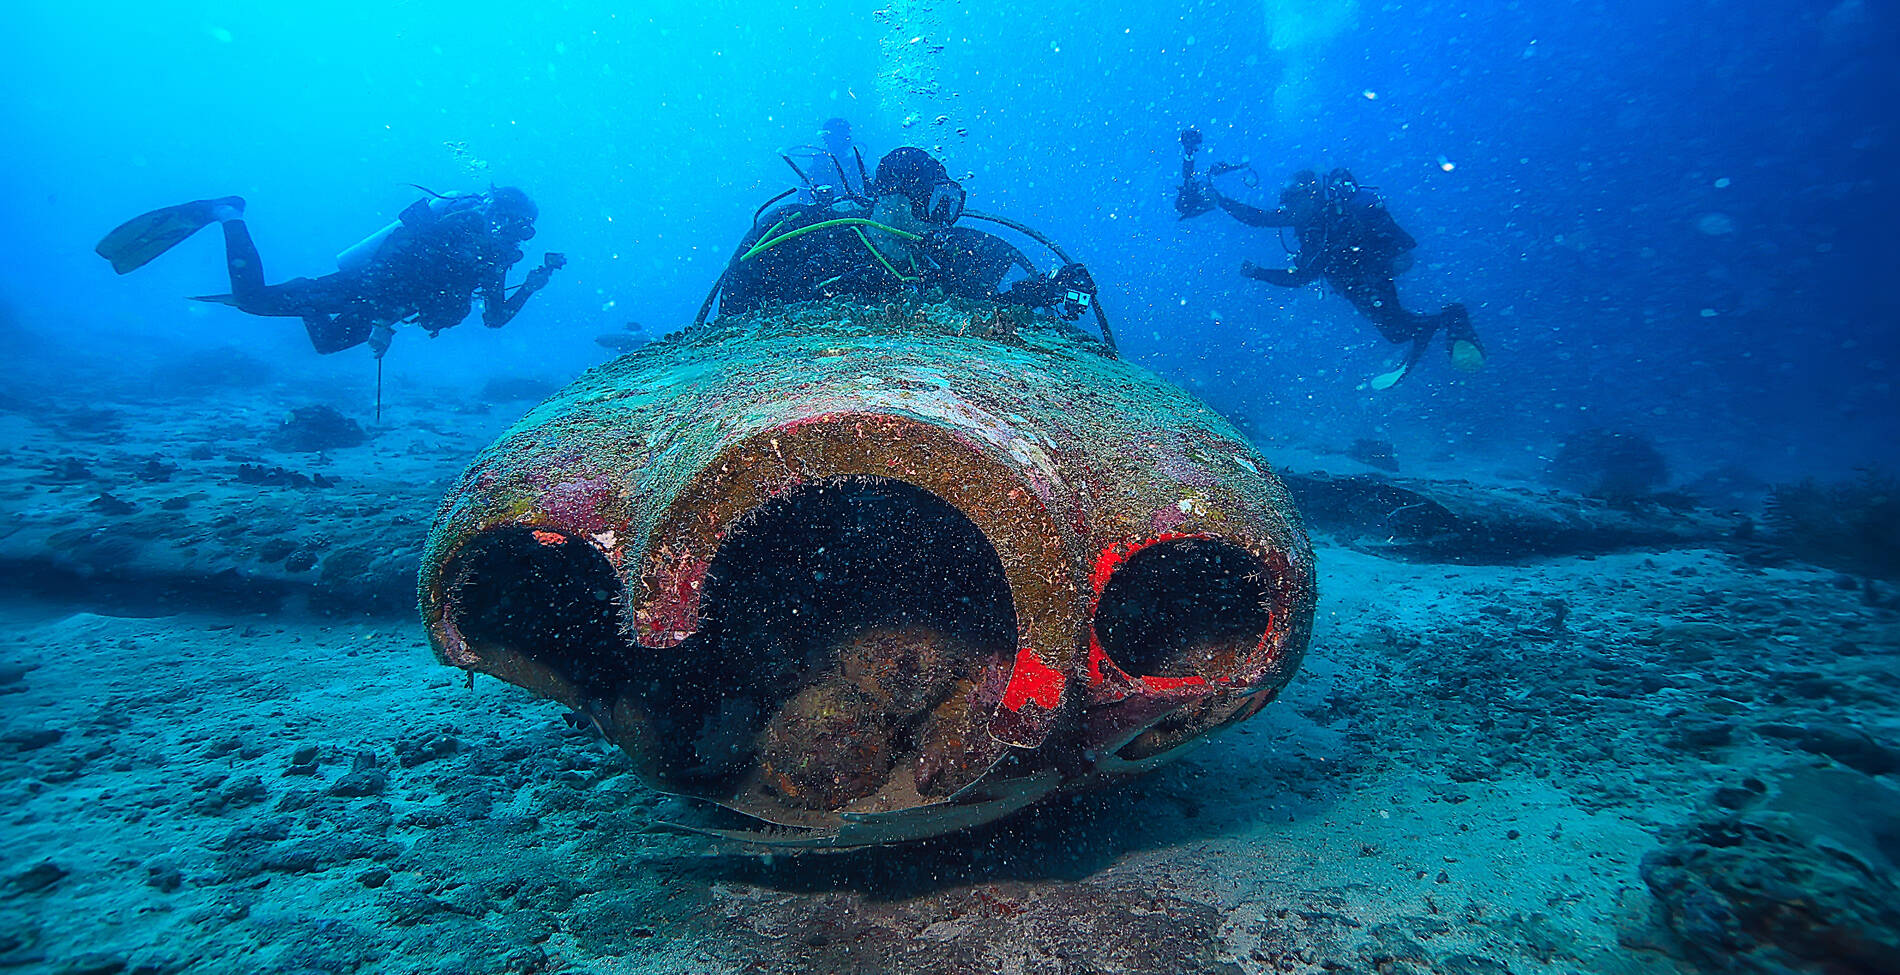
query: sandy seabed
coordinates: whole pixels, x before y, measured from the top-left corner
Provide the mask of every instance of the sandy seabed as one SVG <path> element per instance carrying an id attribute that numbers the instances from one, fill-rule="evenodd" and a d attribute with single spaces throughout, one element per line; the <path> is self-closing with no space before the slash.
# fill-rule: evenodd
<path id="1" fill-rule="evenodd" d="M 904 848 L 765 859 L 721 854 L 661 826 L 669 800 L 637 783 L 622 755 L 553 706 L 487 677 L 471 682 L 435 661 L 404 600 L 428 517 L 448 478 L 525 404 L 401 418 L 361 445 L 315 454 L 272 448 L 285 389 L 230 390 L 222 407 L 187 413 L 162 400 L 0 413 L 0 559 L 16 597 L 0 610 L 0 972 L 598 972 L 1473 973 L 1882 972 L 1900 967 L 1895 860 L 1900 854 L 1900 611 L 1851 579 L 1797 563 L 1764 566 L 1711 547 L 1587 553 L 1499 567 L 1394 560 L 1318 538 L 1321 598 L 1311 654 L 1281 701 L 1163 771 L 1108 791 L 1056 800 L 978 832 Z"/>

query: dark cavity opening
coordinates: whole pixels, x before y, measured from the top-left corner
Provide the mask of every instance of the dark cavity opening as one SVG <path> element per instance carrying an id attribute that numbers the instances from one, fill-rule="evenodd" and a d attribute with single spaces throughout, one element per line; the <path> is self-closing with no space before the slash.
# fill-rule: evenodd
<path id="1" fill-rule="evenodd" d="M 1015 653 L 1017 622 L 1000 558 L 976 525 L 952 505 L 923 489 L 890 478 L 860 477 L 813 482 L 763 503 L 736 522 L 709 566 L 702 594 L 700 630 L 676 656 L 677 669 L 651 691 L 650 708 L 664 723 L 662 773 L 684 791 L 727 789 L 755 774 L 762 790 L 794 805 L 827 810 L 879 791 L 906 768 L 923 793 L 948 791 L 981 771 L 959 768 L 953 751 L 971 723 L 964 702 L 987 660 Z"/>
<path id="2" fill-rule="evenodd" d="M 468 541 L 450 558 L 444 570 L 448 620 L 477 654 L 497 647 L 518 652 L 549 668 L 580 687 L 584 695 L 604 696 L 624 675 L 627 641 L 622 635 L 621 584 L 607 558 L 583 539 L 559 531 L 514 526 L 488 531 Z"/>
<path id="3" fill-rule="evenodd" d="M 1270 570 L 1260 558 L 1236 545 L 1218 540 L 1189 538 L 1157 543 L 1139 551 L 1116 570 L 1104 588 L 1094 617 L 1095 634 L 1107 656 L 1126 672 L 1140 676 L 1216 678 L 1234 672 L 1271 624 Z"/>

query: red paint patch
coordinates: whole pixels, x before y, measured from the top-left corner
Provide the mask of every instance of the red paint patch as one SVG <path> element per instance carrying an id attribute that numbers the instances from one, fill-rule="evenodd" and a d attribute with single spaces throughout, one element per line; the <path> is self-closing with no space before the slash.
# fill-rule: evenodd
<path id="1" fill-rule="evenodd" d="M 557 532 L 538 529 L 531 531 L 531 537 L 541 545 L 552 547 L 561 545 L 567 540 L 565 536 Z"/>
<path id="2" fill-rule="evenodd" d="M 1100 685 L 1105 679 L 1102 667 L 1107 660 L 1105 652 L 1101 646 L 1093 625 L 1091 625 L 1089 633 L 1089 654 L 1087 664 L 1087 676 L 1091 686 Z"/>
<path id="3" fill-rule="evenodd" d="M 1152 545 L 1179 539 L 1209 537 L 1201 534 L 1179 533 L 1162 533 L 1143 540 L 1112 544 L 1104 548 L 1099 552 L 1090 576 L 1090 581 L 1095 600 L 1099 600 L 1100 595 L 1107 582 L 1117 568 L 1136 553 Z"/>
<path id="4" fill-rule="evenodd" d="M 1152 545 L 1184 538 L 1203 538 L 1211 536 L 1195 533 L 1174 533 L 1164 532 L 1146 539 L 1112 544 L 1103 548 L 1098 554 L 1090 574 L 1091 595 L 1089 611 L 1091 621 L 1087 670 L 1088 678 L 1092 686 L 1099 686 L 1107 679 L 1104 664 L 1125 681 L 1128 676 L 1106 654 L 1100 644 L 1092 622 L 1099 607 L 1101 595 L 1108 581 L 1120 566 L 1135 554 Z"/>
<path id="5" fill-rule="evenodd" d="M 1044 709 L 1053 710 L 1059 705 L 1066 682 L 1065 676 L 1060 672 L 1043 664 L 1032 648 L 1024 647 L 1019 650 L 1010 681 L 1005 689 L 1002 706 L 1009 711 L 1020 712 L 1027 703 L 1033 702 Z"/>

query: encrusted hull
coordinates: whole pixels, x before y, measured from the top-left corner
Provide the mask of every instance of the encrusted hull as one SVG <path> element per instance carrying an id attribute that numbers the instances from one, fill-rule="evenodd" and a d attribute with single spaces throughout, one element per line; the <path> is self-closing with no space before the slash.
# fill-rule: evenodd
<path id="1" fill-rule="evenodd" d="M 657 789 L 700 800 L 695 828 L 769 846 L 850 847 L 937 835 L 997 818 L 1059 790 L 1142 771 L 1268 704 L 1296 670 L 1310 633 L 1315 591 L 1311 549 L 1285 489 L 1246 440 L 1194 398 L 1062 327 L 991 305 L 817 305 L 734 319 L 660 342 L 595 369 L 533 410 L 478 457 L 440 507 L 421 573 L 420 612 L 443 662 L 500 677 L 589 714 Z"/>

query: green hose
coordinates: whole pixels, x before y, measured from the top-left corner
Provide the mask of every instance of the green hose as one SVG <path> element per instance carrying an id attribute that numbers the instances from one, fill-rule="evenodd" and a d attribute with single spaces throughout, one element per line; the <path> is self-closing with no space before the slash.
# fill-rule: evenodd
<path id="1" fill-rule="evenodd" d="M 837 226 L 866 226 L 889 233 L 908 240 L 917 241 L 924 240 L 923 236 L 898 229 L 867 218 L 837 218 L 802 227 L 779 235 L 761 240 L 740 256 L 739 261 L 748 260 L 762 252 L 781 243 L 810 232 Z"/>

